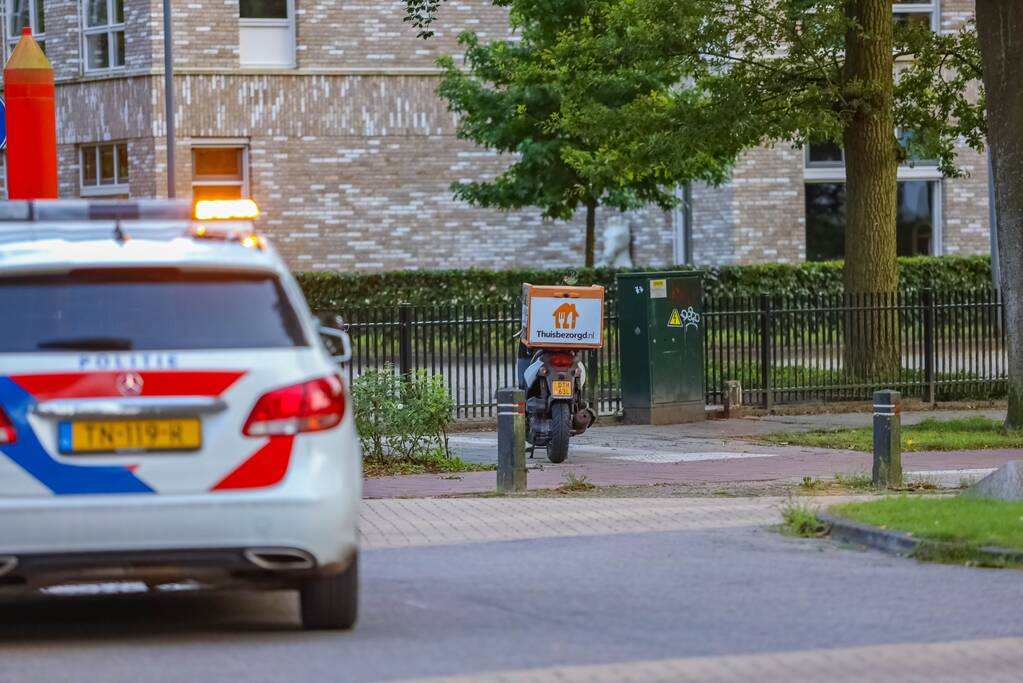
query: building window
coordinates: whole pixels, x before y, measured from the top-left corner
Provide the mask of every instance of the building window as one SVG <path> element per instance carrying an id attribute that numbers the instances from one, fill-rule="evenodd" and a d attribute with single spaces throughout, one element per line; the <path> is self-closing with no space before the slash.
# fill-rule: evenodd
<path id="1" fill-rule="evenodd" d="M 843 167 L 845 162 L 844 155 L 844 150 L 841 146 L 834 143 L 814 143 L 806 146 L 807 154 L 806 161 L 807 167 L 825 167 Z"/>
<path id="2" fill-rule="evenodd" d="M 203 146 L 192 148 L 193 171 L 192 191 L 194 201 L 209 199 L 235 199 L 248 197 L 247 151 L 246 147 Z"/>
<path id="3" fill-rule="evenodd" d="M 8 9 L 6 15 L 7 44 L 8 54 L 12 51 L 21 37 L 22 29 L 27 27 L 31 29 L 35 39 L 45 51 L 45 22 L 43 0 L 7 0 Z"/>
<path id="4" fill-rule="evenodd" d="M 239 5 L 240 18 L 239 51 L 240 66 L 247 67 L 291 68 L 295 66 L 295 37 L 293 0 L 240 0 Z"/>
<path id="5" fill-rule="evenodd" d="M 909 28 L 929 28 L 935 31 L 940 30 L 940 16 L 938 10 L 938 0 L 894 0 L 893 8 L 895 25 Z"/>
<path id="6" fill-rule="evenodd" d="M 84 47 L 87 71 L 99 71 L 125 67 L 124 0 L 83 0 L 84 20 Z"/>
<path id="7" fill-rule="evenodd" d="M 831 183 L 807 183 L 806 188 L 806 260 L 815 261 L 843 259 L 846 222 L 846 183 Z M 930 255 L 936 253 L 935 243 L 940 208 L 938 204 L 939 192 L 939 181 L 917 180 L 907 180 L 898 182 L 897 237 L 898 256 Z"/>
<path id="8" fill-rule="evenodd" d="M 835 143 L 814 143 L 805 146 L 806 214 L 806 259 L 812 261 L 843 259 L 846 221 L 846 174 L 844 149 Z M 942 253 L 941 204 L 942 175 L 935 160 L 910 157 L 898 170 L 897 247 L 899 256 L 936 255 Z M 904 147 L 911 138 L 912 132 L 899 130 L 895 132 Z"/>
<path id="9" fill-rule="evenodd" d="M 84 145 L 80 148 L 81 196 L 127 196 L 129 192 L 129 170 L 128 147 L 126 143 L 109 143 L 111 144 Z"/>

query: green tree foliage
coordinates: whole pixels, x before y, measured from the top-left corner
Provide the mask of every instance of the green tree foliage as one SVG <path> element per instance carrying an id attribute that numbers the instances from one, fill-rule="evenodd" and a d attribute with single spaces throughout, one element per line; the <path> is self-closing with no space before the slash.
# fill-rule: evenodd
<path id="1" fill-rule="evenodd" d="M 614 160 L 622 177 L 648 173 L 668 175 L 687 161 L 676 149 L 686 150 L 694 130 L 730 143 L 746 149 L 771 142 L 832 142 L 840 144 L 858 112 L 868 110 L 881 83 L 864 80 L 848 70 L 847 49 L 864 31 L 854 11 L 873 0 L 604 0 L 587 3 L 587 14 L 570 29 L 560 33 L 557 47 L 547 53 L 546 76 L 562 88 L 565 100 L 557 123 L 596 145 L 597 153 L 575 159 L 580 166 Z M 928 28 L 895 26 L 893 37 L 894 124 L 914 131 L 910 150 L 900 149 L 898 162 L 912 154 L 938 159 L 948 175 L 956 172 L 952 144 L 960 134 L 977 147 L 983 144 L 983 92 L 969 98 L 969 81 L 978 78 L 980 59 L 973 25 L 954 35 L 933 34 Z M 659 75 L 657 80 L 672 86 L 642 92 L 628 104 L 609 109 L 585 94 L 604 84 L 634 77 L 636 73 Z M 696 119 L 680 121 L 677 114 L 698 115 Z"/>
<path id="2" fill-rule="evenodd" d="M 979 71 L 978 45 L 971 28 L 955 36 L 936 35 L 927 27 L 905 26 L 893 20 L 890 0 L 584 0 L 562 3 L 549 0 L 498 0 L 523 16 L 543 17 L 564 3 L 580 10 L 535 44 L 540 58 L 520 61 L 505 73 L 504 88 L 541 83 L 561 100 L 543 129 L 574 141 L 560 156 L 583 177 L 605 183 L 637 184 L 649 179 L 665 187 L 680 184 L 720 164 L 732 162 L 742 151 L 773 142 L 834 142 L 846 148 L 847 205 L 845 289 L 852 294 L 891 294 L 899 287 L 896 254 L 896 177 L 898 165 L 917 156 L 937 158 L 945 173 L 957 174 L 954 146 L 960 136 L 979 148 L 984 140 L 984 89 L 971 98 L 969 86 Z M 866 322 L 846 343 L 846 367 L 855 375 L 875 375 L 898 362 L 897 340 L 886 319 Z M 906 143 L 901 142 L 895 130 L 913 130 Z"/>
<path id="3" fill-rule="evenodd" d="M 834 142 L 846 149 L 847 205 L 845 289 L 851 293 L 892 293 L 899 287 L 896 254 L 896 175 L 898 165 L 916 156 L 936 157 L 947 174 L 955 173 L 954 142 L 961 136 L 978 146 L 982 143 L 983 98 L 969 98 L 968 80 L 975 78 L 976 42 L 969 30 L 951 38 L 934 35 L 928 27 L 908 28 L 893 22 L 890 0 L 606 0 L 588 3 L 588 15 L 562 34 L 545 62 L 547 78 L 560 84 L 564 101 L 555 125 L 580 137 L 593 151 L 582 150 L 569 159 L 584 175 L 596 169 L 634 180 L 652 174 L 668 183 L 684 174 L 692 139 L 721 141 L 720 147 L 707 146 L 710 154 L 723 155 L 775 142 Z M 846 343 L 846 366 L 853 374 L 873 374 L 898 362 L 897 340 L 884 319 L 866 325 Z M 635 73 L 660 74 L 659 81 L 675 85 L 648 91 L 611 109 L 586 94 L 607 84 L 634 77 Z M 912 129 L 907 148 L 896 135 L 896 129 Z M 919 61 L 896 60 L 896 56 L 919 55 Z"/>
<path id="4" fill-rule="evenodd" d="M 419 33 L 419 37 L 424 38 L 430 38 L 433 34 L 431 28 L 437 11 L 443 0 L 406 0 L 406 12 L 404 20 L 412 25 Z"/>
<path id="5" fill-rule="evenodd" d="M 594 264 L 596 209 L 601 205 L 624 211 L 652 204 L 667 210 L 677 202 L 673 187 L 681 175 L 671 181 L 649 173 L 629 177 L 599 163 L 577 164 L 573 160 L 592 156 L 595 150 L 569 129 L 554 125 L 562 110 L 561 86 L 543 68 L 546 53 L 555 46 L 559 34 L 582 20 L 590 4 L 587 0 L 497 0 L 496 4 L 509 6 L 516 39 L 484 43 L 473 33 L 464 33 L 459 40 L 465 48 L 465 70 L 450 57 L 439 60 L 445 74 L 438 92 L 460 117 L 459 136 L 484 147 L 513 155 L 514 162 L 494 179 L 453 184 L 456 196 L 475 205 L 505 209 L 538 206 L 546 218 L 570 220 L 582 206 L 586 211 L 587 224 L 585 262 L 588 267 Z M 660 74 L 636 73 L 629 79 L 622 79 L 586 93 L 588 100 L 610 112 L 648 91 L 669 89 L 671 84 L 659 80 Z M 731 158 L 714 156 L 686 166 L 685 179 L 698 178 L 714 181 L 722 179 Z"/>

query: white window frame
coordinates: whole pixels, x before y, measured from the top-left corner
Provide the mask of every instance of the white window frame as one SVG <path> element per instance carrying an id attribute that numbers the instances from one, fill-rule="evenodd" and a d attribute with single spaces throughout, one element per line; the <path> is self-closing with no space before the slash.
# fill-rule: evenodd
<path id="1" fill-rule="evenodd" d="M 893 4 L 893 14 L 931 13 L 931 29 L 936 32 L 940 31 L 941 25 L 940 0 L 922 0 L 914 3 L 907 3 Z"/>
<path id="2" fill-rule="evenodd" d="M 240 197 L 245 198 L 250 198 L 249 147 L 249 141 L 233 139 L 223 140 L 214 140 L 193 140 L 191 144 L 191 155 L 192 169 L 190 187 L 212 187 L 237 186 L 241 188 Z M 195 172 L 195 151 L 202 148 L 231 149 L 240 149 L 242 153 L 241 160 L 241 179 L 221 179 L 197 180 Z"/>
<path id="3" fill-rule="evenodd" d="M 902 166 L 898 169 L 897 181 L 926 181 L 935 183 L 935 189 L 932 208 L 933 224 L 931 255 L 936 256 L 944 254 L 943 233 L 943 204 L 944 178 L 936 166 L 920 166 L 914 167 Z M 847 183 L 846 170 L 844 166 L 820 166 L 805 168 L 804 179 L 805 184 Z"/>
<path id="4" fill-rule="evenodd" d="M 130 195 L 130 152 L 129 156 L 129 169 L 128 176 L 125 182 L 121 182 L 119 147 L 128 148 L 128 142 L 101 142 L 97 143 L 84 143 L 79 146 L 79 183 L 80 197 L 97 197 L 115 195 Z M 114 147 L 114 172 L 115 184 L 101 184 L 100 150 L 105 147 Z M 84 173 L 85 166 L 84 162 L 85 156 L 90 150 L 95 156 L 97 177 L 95 185 L 86 185 Z"/>
<path id="5" fill-rule="evenodd" d="M 10 4 L 16 0 L 5 0 L 4 5 L 4 36 L 6 40 L 6 50 L 8 57 L 20 39 L 20 29 L 16 34 L 13 29 L 13 14 Z M 31 0 L 32 4 L 29 15 L 29 26 L 32 31 L 33 37 L 41 46 L 45 46 L 45 32 L 38 33 L 39 15 L 45 13 L 44 0 Z"/>
<path id="6" fill-rule="evenodd" d="M 287 18 L 281 19 L 239 18 L 239 33 L 248 28 L 282 28 L 287 30 L 290 42 L 290 60 L 286 63 L 274 63 L 240 62 L 240 67 L 244 69 L 294 69 L 297 65 L 297 37 L 295 0 L 287 0 Z"/>
<path id="7" fill-rule="evenodd" d="M 116 45 L 116 33 L 125 34 L 125 22 L 118 23 L 114 21 L 116 15 L 114 7 L 116 0 L 105 0 L 107 4 L 107 24 L 100 26 L 89 27 L 87 11 L 88 0 L 81 0 L 80 7 L 82 63 L 85 73 L 92 74 L 100 74 L 126 70 L 127 60 L 127 55 L 125 55 L 125 64 L 115 65 L 114 58 L 117 54 Z M 106 33 L 108 37 L 108 66 L 92 68 L 89 63 L 88 37 Z"/>

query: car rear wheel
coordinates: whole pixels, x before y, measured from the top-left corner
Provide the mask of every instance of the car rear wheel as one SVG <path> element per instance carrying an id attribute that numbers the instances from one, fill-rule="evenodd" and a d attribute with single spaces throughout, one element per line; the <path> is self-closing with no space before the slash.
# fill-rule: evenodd
<path id="1" fill-rule="evenodd" d="M 308 630 L 348 630 L 354 626 L 358 616 L 358 556 L 356 556 L 348 568 L 341 573 L 307 579 L 300 590 L 301 612 L 303 627 Z"/>

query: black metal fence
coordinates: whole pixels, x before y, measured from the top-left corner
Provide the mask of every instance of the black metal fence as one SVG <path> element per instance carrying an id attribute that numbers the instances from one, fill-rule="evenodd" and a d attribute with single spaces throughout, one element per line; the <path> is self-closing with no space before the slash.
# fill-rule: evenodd
<path id="1" fill-rule="evenodd" d="M 984 291 L 940 295 L 926 291 L 910 295 L 737 299 L 708 299 L 704 301 L 705 393 L 708 404 L 721 404 L 725 381 L 738 381 L 746 404 L 768 406 L 778 403 L 866 400 L 876 388 L 893 388 L 924 400 L 995 398 L 1006 392 L 1005 328 L 1002 302 L 996 292 Z M 521 306 L 415 307 L 404 305 L 390 308 L 366 308 L 341 311 L 353 340 L 353 359 L 348 368 L 350 381 L 369 369 L 393 366 L 397 372 L 423 370 L 444 376 L 456 406 L 456 419 L 493 417 L 496 389 L 515 384 L 516 333 L 521 328 Z M 590 400 L 604 416 L 621 410 L 618 325 L 613 302 L 609 302 L 605 319 L 605 348 L 585 354 Z M 856 367 L 856 355 L 878 353 L 894 345 L 897 350 L 886 365 L 868 357 L 866 371 Z M 858 340 L 854 349 L 847 340 Z"/>
<path id="2" fill-rule="evenodd" d="M 935 293 L 927 290 L 911 294 L 789 298 L 723 299 L 706 301 L 705 388 L 708 404 L 722 403 L 724 383 L 729 380 L 740 382 L 744 403 L 768 407 L 777 403 L 867 400 L 877 388 L 891 388 L 926 401 L 997 398 L 1005 394 L 1007 373 L 1004 310 L 997 291 Z"/>
<path id="3" fill-rule="evenodd" d="M 348 368 L 350 381 L 368 369 L 381 369 L 389 365 L 401 373 L 423 370 L 443 376 L 455 403 L 455 416 L 458 420 L 495 416 L 495 394 L 499 388 L 516 385 L 515 370 L 518 345 L 517 334 L 521 328 L 521 306 L 419 307 L 402 305 L 397 307 L 357 309 L 341 312 L 352 338 L 353 358 Z M 619 382 L 616 374 L 618 351 L 617 315 L 609 312 L 605 317 L 605 346 L 602 350 L 585 352 L 589 399 L 602 415 L 617 413 L 621 407 Z"/>

